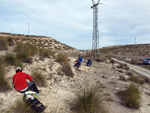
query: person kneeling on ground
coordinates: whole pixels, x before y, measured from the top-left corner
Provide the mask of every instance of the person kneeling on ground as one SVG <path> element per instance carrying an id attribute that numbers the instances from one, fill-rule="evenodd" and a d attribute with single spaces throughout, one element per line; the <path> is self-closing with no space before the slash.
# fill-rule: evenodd
<path id="1" fill-rule="evenodd" d="M 78 59 L 81 63 L 82 62 L 82 58 L 79 54 Z"/>
<path id="2" fill-rule="evenodd" d="M 79 68 L 81 64 L 79 60 L 77 58 L 75 65 L 74 63 L 74 67 L 78 67 Z"/>
<path id="3" fill-rule="evenodd" d="M 15 90 L 21 93 L 23 93 L 27 91 L 27 90 L 31 90 L 36 92 L 39 93 L 39 89 L 38 91 L 36 84 L 33 82 L 33 78 L 29 75 L 23 72 L 22 71 L 21 67 L 17 67 L 16 72 L 16 73 L 13 77 L 13 83 Z M 30 80 L 29 84 L 28 82 L 27 84 L 26 79 Z"/>
<path id="4" fill-rule="evenodd" d="M 92 65 L 92 61 L 89 57 L 87 61 L 87 66 L 91 66 Z"/>

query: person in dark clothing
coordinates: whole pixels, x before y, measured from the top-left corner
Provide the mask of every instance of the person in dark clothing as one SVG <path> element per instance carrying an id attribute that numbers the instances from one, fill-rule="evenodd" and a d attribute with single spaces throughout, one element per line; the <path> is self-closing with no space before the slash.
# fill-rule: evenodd
<path id="1" fill-rule="evenodd" d="M 79 60 L 77 58 L 75 65 L 74 63 L 74 67 L 78 67 L 79 68 L 81 64 Z"/>
<path id="2" fill-rule="evenodd" d="M 16 72 L 16 73 L 13 77 L 13 83 L 15 90 L 16 90 L 21 93 L 23 93 L 27 91 L 27 90 L 31 90 L 36 92 L 39 93 L 39 91 L 36 85 L 33 80 L 33 78 L 29 75 L 23 72 L 22 71 L 21 67 L 17 67 Z M 30 82 L 28 84 L 26 81 L 27 78 Z"/>
<path id="3" fill-rule="evenodd" d="M 87 61 L 87 66 L 91 66 L 92 65 L 92 61 L 89 57 Z"/>

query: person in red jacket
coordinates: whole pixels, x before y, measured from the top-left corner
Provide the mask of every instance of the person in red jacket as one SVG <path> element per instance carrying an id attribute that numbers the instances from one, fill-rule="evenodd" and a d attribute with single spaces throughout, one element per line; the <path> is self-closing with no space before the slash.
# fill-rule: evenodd
<path id="1" fill-rule="evenodd" d="M 23 72 L 22 71 L 21 67 L 17 67 L 16 72 L 16 73 L 13 77 L 13 83 L 15 90 L 16 90 L 21 93 L 23 93 L 28 90 L 31 90 L 36 92 L 39 93 L 39 91 L 36 86 L 37 85 L 33 82 L 33 78 L 29 75 Z M 26 81 L 27 78 L 30 82 L 28 84 Z"/>

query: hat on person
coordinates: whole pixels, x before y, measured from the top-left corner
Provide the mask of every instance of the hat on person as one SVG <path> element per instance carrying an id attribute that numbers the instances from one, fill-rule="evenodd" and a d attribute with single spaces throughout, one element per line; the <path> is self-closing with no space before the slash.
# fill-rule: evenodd
<path id="1" fill-rule="evenodd" d="M 16 74 L 18 72 L 22 72 L 22 71 L 21 67 L 17 67 L 16 70 Z"/>

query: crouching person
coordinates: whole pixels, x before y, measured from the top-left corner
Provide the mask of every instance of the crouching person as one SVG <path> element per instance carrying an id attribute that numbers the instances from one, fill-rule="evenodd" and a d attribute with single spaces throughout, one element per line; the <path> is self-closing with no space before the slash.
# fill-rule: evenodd
<path id="1" fill-rule="evenodd" d="M 16 73 L 13 77 L 13 83 L 15 90 L 21 93 L 23 93 L 27 91 L 27 90 L 31 90 L 36 92 L 39 93 L 39 91 L 36 85 L 33 81 L 33 78 L 29 75 L 23 72 L 22 71 L 21 67 L 17 67 L 16 72 Z M 26 80 L 27 78 L 30 82 L 31 83 L 27 83 Z"/>
<path id="2" fill-rule="evenodd" d="M 92 61 L 89 57 L 87 61 L 87 66 L 91 66 L 92 65 Z"/>
<path id="3" fill-rule="evenodd" d="M 77 58 L 75 65 L 74 63 L 74 67 L 78 67 L 79 68 L 81 64 L 79 60 Z"/>

